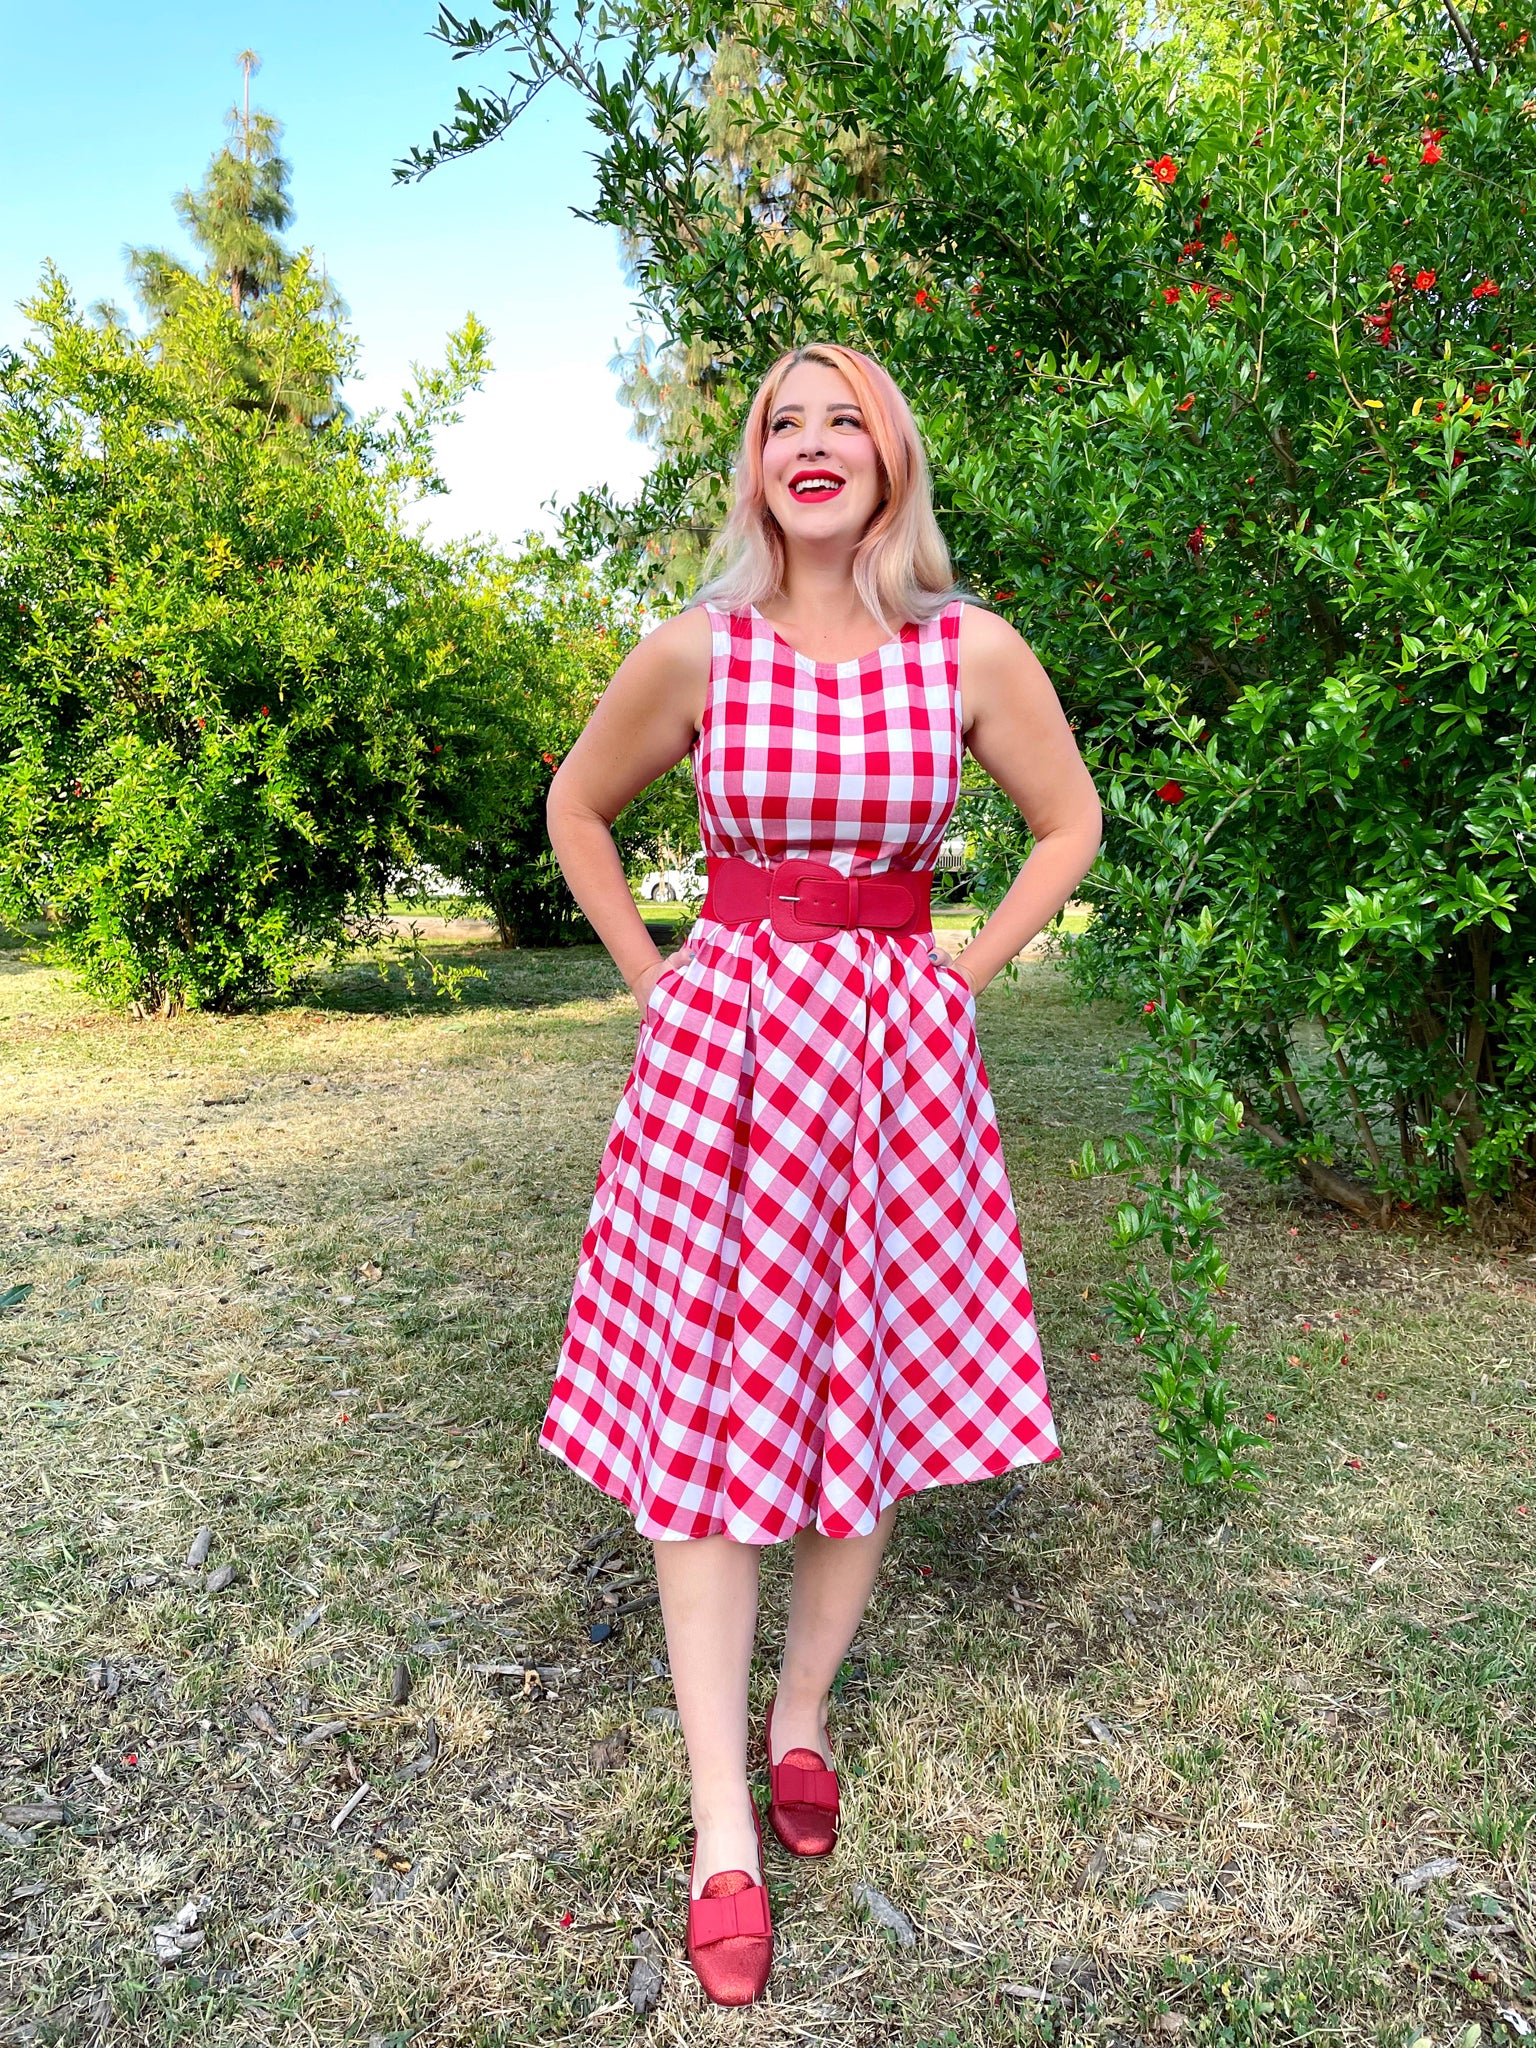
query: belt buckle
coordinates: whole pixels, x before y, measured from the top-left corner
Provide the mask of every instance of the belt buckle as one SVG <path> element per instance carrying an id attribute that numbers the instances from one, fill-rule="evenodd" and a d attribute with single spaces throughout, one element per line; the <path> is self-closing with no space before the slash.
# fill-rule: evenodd
<path id="1" fill-rule="evenodd" d="M 775 933 L 786 939 L 806 944 L 850 925 L 856 910 L 856 895 L 850 879 L 826 863 L 803 857 L 788 857 L 770 870 L 770 919 Z"/>

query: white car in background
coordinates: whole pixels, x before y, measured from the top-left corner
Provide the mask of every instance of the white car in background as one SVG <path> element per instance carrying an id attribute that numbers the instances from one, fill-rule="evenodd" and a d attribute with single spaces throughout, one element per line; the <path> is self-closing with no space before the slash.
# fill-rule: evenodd
<path id="1" fill-rule="evenodd" d="M 656 903 L 670 903 L 703 900 L 707 890 L 706 853 L 701 849 L 680 867 L 649 871 L 642 876 L 636 890 L 641 900 Z"/>
<path id="2" fill-rule="evenodd" d="M 637 892 L 642 901 L 661 903 L 702 901 L 707 890 L 706 853 L 701 849 L 681 867 L 649 871 L 642 876 L 637 886 Z M 963 835 L 943 840 L 935 868 L 940 871 L 952 871 L 965 866 L 966 841 Z"/>

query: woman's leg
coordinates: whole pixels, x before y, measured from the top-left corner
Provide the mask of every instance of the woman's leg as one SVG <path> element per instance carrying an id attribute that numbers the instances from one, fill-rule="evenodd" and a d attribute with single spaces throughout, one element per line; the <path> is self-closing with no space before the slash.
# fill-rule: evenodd
<path id="1" fill-rule="evenodd" d="M 881 1516 L 875 1530 L 865 1537 L 829 1538 L 808 1527 L 795 1537 L 795 1557 L 784 1655 L 774 1703 L 772 1733 L 776 1762 L 794 1747 L 810 1748 L 832 1763 L 825 1732 L 830 1689 L 867 1606 L 884 1550 L 896 1520 L 895 1502 Z"/>
<path id="2" fill-rule="evenodd" d="M 740 1869 L 760 1881 L 756 1830 L 747 1776 L 748 1685 L 758 1602 L 758 1548 L 722 1536 L 653 1542 L 671 1673 L 690 1766 L 692 1815 L 698 1835 L 694 1896 L 706 1878 L 723 1870 Z"/>

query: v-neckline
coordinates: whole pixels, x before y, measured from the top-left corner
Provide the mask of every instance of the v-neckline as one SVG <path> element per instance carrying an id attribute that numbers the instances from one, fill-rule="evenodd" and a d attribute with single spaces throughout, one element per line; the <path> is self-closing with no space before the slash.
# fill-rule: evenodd
<path id="1" fill-rule="evenodd" d="M 819 661 L 794 647 L 760 611 L 755 604 L 748 607 L 751 615 L 765 627 L 771 636 L 798 661 L 814 669 L 838 672 L 863 665 L 888 649 L 902 644 L 908 629 L 904 626 L 898 634 L 859 656 L 847 658 L 841 661 Z"/>

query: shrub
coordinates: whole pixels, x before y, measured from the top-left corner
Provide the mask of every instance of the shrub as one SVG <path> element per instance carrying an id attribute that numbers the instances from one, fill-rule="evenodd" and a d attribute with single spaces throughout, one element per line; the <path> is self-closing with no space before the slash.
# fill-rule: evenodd
<path id="1" fill-rule="evenodd" d="M 459 610 L 448 566 L 403 528 L 398 509 L 406 482 L 423 474 L 422 433 L 483 370 L 483 334 L 471 323 L 455 342 L 454 365 L 393 431 L 338 420 L 316 431 L 227 403 L 231 379 L 247 367 L 250 340 L 216 282 L 190 280 L 151 340 L 82 320 L 62 280 L 51 272 L 29 311 L 33 334 L 0 360 L 0 908 L 11 917 L 48 916 L 60 951 L 96 993 L 144 1013 L 236 1005 L 290 988 L 315 948 L 340 944 L 356 914 L 381 906 L 388 877 L 409 860 L 430 759 L 431 696 Z M 264 306 L 264 335 L 305 373 L 341 374 L 351 351 L 308 264 L 296 261 Z"/>
<path id="2" fill-rule="evenodd" d="M 422 854 L 438 871 L 463 883 L 493 913 L 503 945 L 558 945 L 594 939 L 549 846 L 545 810 L 550 778 L 583 727 L 608 680 L 638 635 L 642 623 L 620 590 L 607 587 L 589 567 L 530 536 L 516 559 L 477 545 L 452 552 L 459 611 L 453 658 L 432 686 L 435 721 L 431 777 L 417 840 Z M 699 829 L 691 773 L 686 760 L 627 805 L 613 822 L 613 835 L 625 868 L 646 864 L 659 837 L 679 830 L 696 843 Z"/>

